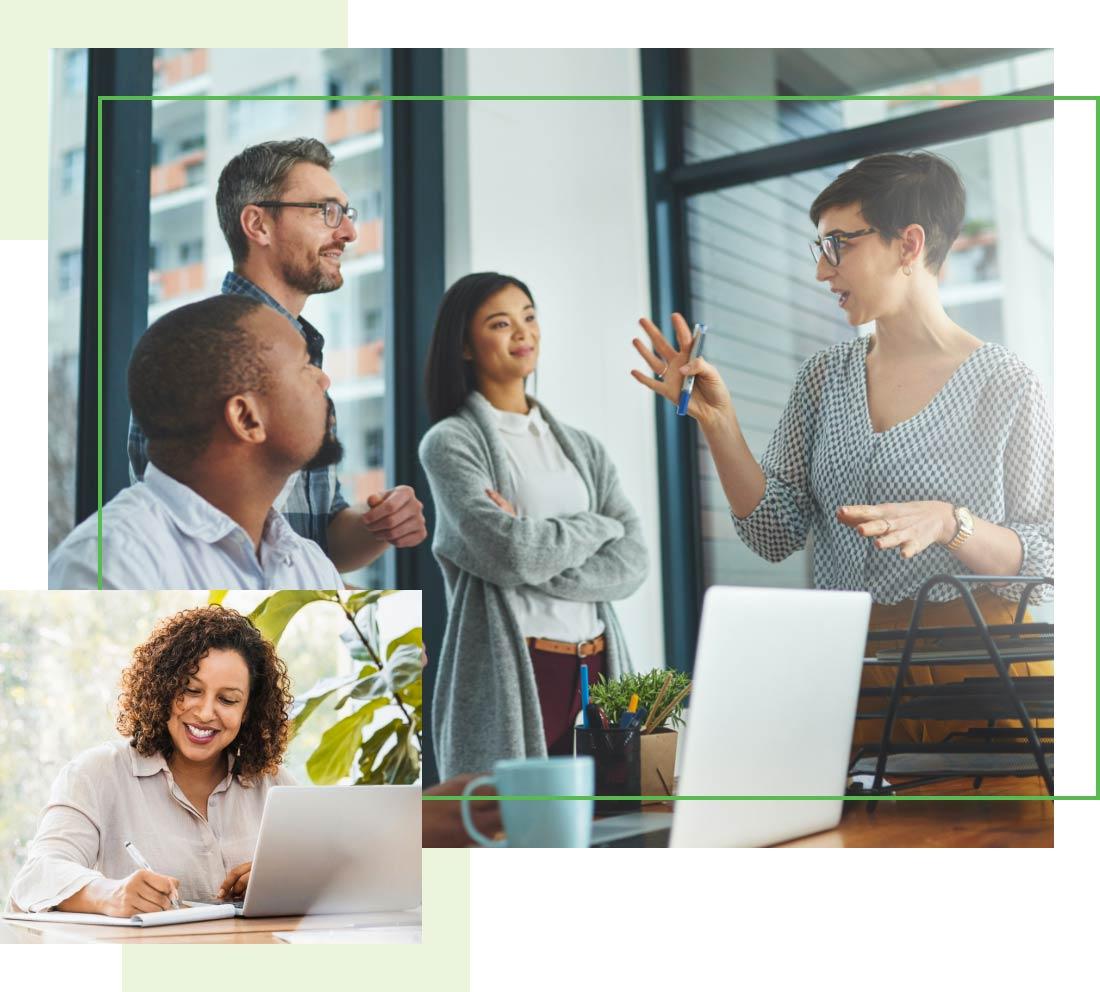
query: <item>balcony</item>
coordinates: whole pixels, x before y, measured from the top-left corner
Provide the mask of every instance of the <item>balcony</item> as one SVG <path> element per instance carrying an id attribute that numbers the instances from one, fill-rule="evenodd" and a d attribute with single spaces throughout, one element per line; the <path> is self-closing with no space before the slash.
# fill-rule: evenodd
<path id="1" fill-rule="evenodd" d="M 208 68 L 208 53 L 206 48 L 197 48 L 170 57 L 154 59 L 154 91 L 160 91 L 177 86 L 186 81 L 204 74 Z"/>
<path id="2" fill-rule="evenodd" d="M 382 219 L 377 217 L 360 222 L 357 227 L 357 239 L 348 246 L 355 256 L 361 256 L 382 253 L 383 237 Z"/>
<path id="3" fill-rule="evenodd" d="M 200 292 L 204 286 L 204 265 L 201 261 L 172 269 L 151 271 L 149 275 L 149 301 L 151 305 Z"/>
<path id="4" fill-rule="evenodd" d="M 905 98 L 913 96 L 982 96 L 982 82 L 980 76 L 972 75 L 949 80 L 943 80 L 918 84 L 904 88 L 896 99 L 889 101 L 886 105 L 888 114 L 896 112 L 913 113 L 913 101 Z M 928 101 L 919 108 L 930 110 L 936 107 L 948 107 L 958 105 L 958 101 L 945 99 L 935 103 Z"/>
<path id="5" fill-rule="evenodd" d="M 380 131 L 382 118 L 381 104 L 376 101 L 358 101 L 352 104 L 328 111 L 325 123 L 325 135 L 326 143 L 333 144 L 354 136 Z"/>
<path id="6" fill-rule="evenodd" d="M 353 505 L 365 504 L 367 497 L 373 493 L 381 492 L 387 488 L 385 482 L 385 474 L 383 468 L 373 468 L 354 473 L 346 481 L 351 483 L 351 492 L 349 500 Z"/>
<path id="7" fill-rule="evenodd" d="M 325 370 L 334 384 L 378 376 L 382 375 L 382 363 L 384 355 L 384 343 L 380 340 L 353 347 L 327 350 L 325 358 Z"/>
<path id="8" fill-rule="evenodd" d="M 150 175 L 150 196 L 155 197 L 200 184 L 205 176 L 205 149 L 196 149 L 182 155 L 173 161 L 158 165 L 152 167 Z"/>

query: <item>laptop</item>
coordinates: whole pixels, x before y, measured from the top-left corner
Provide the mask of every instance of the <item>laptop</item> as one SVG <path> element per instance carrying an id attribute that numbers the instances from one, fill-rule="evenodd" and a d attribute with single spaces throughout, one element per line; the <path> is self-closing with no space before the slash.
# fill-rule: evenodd
<path id="1" fill-rule="evenodd" d="M 866 592 L 712 587 L 705 594 L 686 726 L 682 734 L 678 794 L 685 796 L 763 795 L 782 796 L 844 796 L 871 603 Z M 673 803 L 673 813 L 642 811 L 595 822 L 592 846 L 631 846 L 713 847 L 770 845 L 835 827 L 841 818 L 842 799 L 828 800 L 687 800 Z"/>
<path id="2" fill-rule="evenodd" d="M 421 902 L 421 789 L 419 785 L 378 785 L 319 787 L 275 786 L 269 791 L 261 821 L 248 887 L 235 915 L 250 917 L 296 916 L 314 914 L 361 913 L 415 909 Z"/>

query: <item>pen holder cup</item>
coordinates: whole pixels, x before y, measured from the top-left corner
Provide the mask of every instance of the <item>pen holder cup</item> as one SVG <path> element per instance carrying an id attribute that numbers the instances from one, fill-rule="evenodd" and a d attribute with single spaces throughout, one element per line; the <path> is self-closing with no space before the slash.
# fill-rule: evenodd
<path id="1" fill-rule="evenodd" d="M 575 752 L 577 756 L 590 755 L 595 761 L 595 814 L 609 815 L 641 811 L 641 800 L 619 800 L 600 797 L 639 796 L 641 785 L 641 732 L 637 729 L 603 728 L 586 728 L 578 726 L 575 730 Z"/>

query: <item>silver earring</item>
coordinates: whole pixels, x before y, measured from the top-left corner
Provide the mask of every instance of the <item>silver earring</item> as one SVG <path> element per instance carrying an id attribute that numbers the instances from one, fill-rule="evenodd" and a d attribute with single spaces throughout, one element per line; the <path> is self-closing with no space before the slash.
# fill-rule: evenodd
<path id="1" fill-rule="evenodd" d="M 909 276 L 913 273 L 910 265 L 906 264 L 903 268 L 904 275 Z"/>

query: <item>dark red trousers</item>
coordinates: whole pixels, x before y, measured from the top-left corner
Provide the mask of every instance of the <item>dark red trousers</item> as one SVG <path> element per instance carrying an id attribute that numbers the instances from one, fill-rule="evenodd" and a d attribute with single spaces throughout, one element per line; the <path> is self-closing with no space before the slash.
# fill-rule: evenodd
<path id="1" fill-rule="evenodd" d="M 573 755 L 573 728 L 580 710 L 580 664 L 587 664 L 590 685 L 595 683 L 599 674 L 605 672 L 606 650 L 583 658 L 535 649 L 528 644 L 537 686 L 548 754 L 553 755 Z"/>

